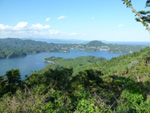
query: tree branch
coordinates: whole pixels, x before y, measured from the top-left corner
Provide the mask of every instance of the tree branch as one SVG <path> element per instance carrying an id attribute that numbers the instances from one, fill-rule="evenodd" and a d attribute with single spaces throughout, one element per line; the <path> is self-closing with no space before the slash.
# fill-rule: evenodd
<path id="1" fill-rule="evenodd" d="M 144 23 L 144 21 L 140 15 L 132 6 L 133 5 L 129 5 L 129 6 L 132 10 L 138 17 L 138 18 L 142 24 L 143 24 L 146 28 L 150 33 L 150 26 L 149 28 L 148 24 Z"/>
<path id="2" fill-rule="evenodd" d="M 132 7 L 131 0 L 121 0 L 125 3 L 123 4 L 126 4 L 126 6 L 131 8 L 132 12 L 134 12 L 138 18 L 138 19 L 146 28 L 149 32 L 150 34 L 150 28 L 147 22 L 143 21 L 145 20 L 143 19 L 142 18 L 138 12 Z M 148 5 L 150 1 L 147 1 L 147 3 Z"/>

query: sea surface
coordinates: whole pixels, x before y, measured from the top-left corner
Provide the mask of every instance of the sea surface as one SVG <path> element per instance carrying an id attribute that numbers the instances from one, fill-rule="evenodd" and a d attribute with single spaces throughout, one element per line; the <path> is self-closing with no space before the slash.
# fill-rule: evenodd
<path id="1" fill-rule="evenodd" d="M 8 59 L 0 59 L 0 75 L 4 75 L 5 74 L 7 70 L 14 69 L 19 69 L 21 74 L 21 78 L 24 79 L 25 79 L 25 75 L 29 75 L 28 76 L 34 71 L 43 69 L 45 66 L 49 64 L 49 63 L 44 62 L 44 58 L 47 58 L 53 56 L 57 57 L 70 58 L 75 58 L 81 56 L 86 56 L 91 55 L 97 57 L 103 57 L 107 59 L 111 59 L 112 57 L 116 57 L 124 54 L 128 54 L 126 53 L 110 53 L 106 51 L 99 51 L 93 52 L 78 50 L 69 50 L 71 51 L 67 53 L 61 52 L 57 52 L 45 53 L 31 54 L 24 57 L 20 57 Z"/>

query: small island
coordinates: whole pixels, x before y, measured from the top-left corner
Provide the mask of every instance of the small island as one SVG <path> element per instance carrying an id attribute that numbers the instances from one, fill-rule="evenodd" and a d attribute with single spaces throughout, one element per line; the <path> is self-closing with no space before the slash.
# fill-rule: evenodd
<path id="1" fill-rule="evenodd" d="M 74 59 L 72 58 L 66 58 L 51 56 L 53 57 L 45 58 L 44 61 L 49 63 L 50 63 L 50 64 L 46 66 L 42 71 L 41 69 L 41 73 L 43 71 L 49 70 L 51 68 L 55 68 L 53 69 L 58 68 L 70 67 L 73 68 L 73 75 L 75 75 L 85 68 L 88 64 L 88 66 L 91 65 L 93 66 L 93 64 L 100 63 L 104 61 L 108 61 L 106 59 L 102 57 L 86 56 L 81 56 Z"/>
<path id="2" fill-rule="evenodd" d="M 65 67 L 66 66 L 76 67 L 77 65 L 82 66 L 87 64 L 101 62 L 107 59 L 104 58 L 102 57 L 86 56 L 81 56 L 74 59 L 72 58 L 66 58 L 51 56 L 53 57 L 45 58 L 44 60 L 45 62 L 49 62 L 48 63 L 57 65 Z"/>
<path id="3" fill-rule="evenodd" d="M 103 50 L 107 51 L 111 53 L 131 53 L 136 51 L 140 51 L 142 49 L 146 47 L 147 46 L 141 45 L 127 45 L 111 44 L 106 44 L 100 41 L 92 41 L 86 44 L 72 44 L 68 45 L 64 44 L 64 45 L 62 44 L 61 46 L 66 49 L 75 49 L 87 51 L 93 51 L 91 52 L 98 51 L 103 51 Z"/>

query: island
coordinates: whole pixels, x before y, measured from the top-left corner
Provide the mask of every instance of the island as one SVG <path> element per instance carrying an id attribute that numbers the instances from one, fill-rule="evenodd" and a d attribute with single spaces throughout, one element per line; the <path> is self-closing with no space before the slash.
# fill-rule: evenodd
<path id="1" fill-rule="evenodd" d="M 70 49 L 74 49 L 86 51 L 102 51 L 104 50 L 113 53 L 131 53 L 136 51 L 140 51 L 142 49 L 146 47 L 147 46 L 141 45 L 127 45 L 111 44 L 107 44 L 100 41 L 92 41 L 86 44 L 68 44 L 50 43 L 38 41 L 29 40 L 25 40 L 13 38 L 7 38 L 5 39 L 0 39 L 0 59 L 9 58 L 20 57 L 25 56 L 28 54 L 34 54 L 44 52 L 69 52 Z"/>

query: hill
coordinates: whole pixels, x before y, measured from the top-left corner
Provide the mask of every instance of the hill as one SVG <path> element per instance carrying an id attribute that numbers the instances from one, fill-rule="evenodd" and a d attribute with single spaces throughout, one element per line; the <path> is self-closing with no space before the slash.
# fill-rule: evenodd
<path id="1" fill-rule="evenodd" d="M 109 60 L 105 60 L 101 62 L 88 63 L 85 65 L 78 65 L 76 61 L 81 58 L 73 59 L 69 59 L 68 62 L 70 62 L 72 67 L 65 65 L 66 59 L 58 58 L 50 58 L 46 60 L 54 60 L 63 61 L 59 65 L 52 68 L 43 69 L 42 72 L 38 71 L 27 77 L 25 81 L 21 81 L 19 77 L 19 70 L 11 70 L 7 71 L 6 75 L 0 77 L 0 97 L 1 95 L 0 104 L 0 112 L 64 112 L 72 112 L 76 113 L 81 112 L 89 112 L 103 113 L 107 112 L 116 113 L 136 113 L 134 112 L 141 113 L 141 112 L 148 113 L 150 110 L 150 90 L 149 86 L 150 82 L 150 56 L 150 48 L 148 47 L 139 52 L 135 52 L 131 54 L 125 55 L 115 58 Z M 74 75 L 72 70 L 80 66 L 80 71 Z M 87 59 L 92 57 L 88 56 Z M 57 65 L 57 61 L 55 61 L 56 65 Z"/>
<path id="2" fill-rule="evenodd" d="M 0 59 L 7 58 L 11 58 L 25 56 L 28 54 L 34 54 L 42 52 L 69 52 L 70 49 L 75 49 L 87 51 L 100 51 L 105 50 L 109 52 L 118 53 L 129 53 L 141 50 L 142 49 L 147 46 L 137 45 L 126 45 L 110 44 L 106 44 L 100 41 L 92 41 L 86 44 L 63 44 L 49 43 L 38 41 L 28 40 L 24 40 L 12 38 L 9 38 L 5 39 L 0 39 Z"/>
<path id="3" fill-rule="evenodd" d="M 91 48 L 91 52 L 92 51 L 107 50 L 108 52 L 117 53 L 129 53 L 141 50 L 142 49 L 146 46 L 142 45 L 144 46 L 140 45 L 129 45 L 125 44 L 127 45 L 112 44 L 106 44 L 100 41 L 93 41 L 89 42 L 86 46 L 86 49 L 84 50 L 90 50 Z"/>
<path id="4" fill-rule="evenodd" d="M 58 46 L 59 45 L 53 43 L 49 43 L 37 41 L 28 40 L 24 40 L 12 38 L 8 38 L 6 39 L 0 39 L 0 58 L 10 58 L 17 57 L 26 56 L 28 54 L 34 54 L 42 52 L 53 52 L 53 51 L 57 52 L 62 51 L 67 51 L 62 49 Z"/>
<path id="5" fill-rule="evenodd" d="M 70 58 L 69 59 L 65 59 L 60 57 L 56 57 L 52 56 L 54 57 L 46 58 L 43 60 L 46 62 L 52 63 L 51 64 L 45 67 L 42 71 L 48 70 L 50 68 L 66 67 L 74 68 L 73 69 L 73 73 L 72 75 L 74 76 L 78 73 L 83 70 L 83 67 L 91 64 L 98 63 L 98 62 L 101 63 L 101 62 L 106 60 L 106 59 L 102 57 L 86 56 L 81 56 L 74 59 Z"/>

